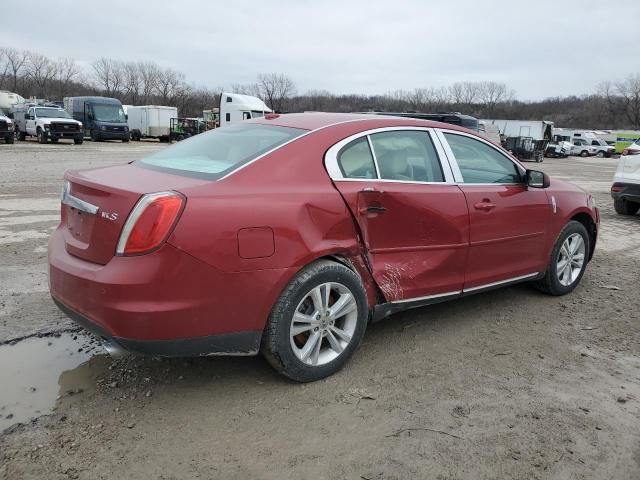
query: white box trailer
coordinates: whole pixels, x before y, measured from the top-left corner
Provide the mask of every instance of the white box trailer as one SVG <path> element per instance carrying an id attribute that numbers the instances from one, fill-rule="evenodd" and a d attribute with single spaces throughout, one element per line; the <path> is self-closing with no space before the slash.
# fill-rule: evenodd
<path id="1" fill-rule="evenodd" d="M 486 125 L 493 125 L 498 128 L 499 133 L 503 137 L 530 137 L 535 140 L 551 140 L 553 136 L 553 131 L 554 123 L 549 121 L 531 121 L 513 120 L 491 119 L 483 119 L 479 120 Z"/>
<path id="2" fill-rule="evenodd" d="M 145 106 L 127 106 L 126 114 L 132 140 L 139 140 L 143 138 L 157 138 L 163 141 L 168 141 L 170 132 L 170 122 L 172 118 L 178 118 L 177 107 L 147 105 Z"/>

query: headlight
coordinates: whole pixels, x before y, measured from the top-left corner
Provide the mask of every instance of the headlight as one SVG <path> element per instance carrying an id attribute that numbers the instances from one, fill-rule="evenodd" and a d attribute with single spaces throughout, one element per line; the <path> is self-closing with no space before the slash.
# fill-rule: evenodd
<path id="1" fill-rule="evenodd" d="M 79 123 L 78 128 L 81 129 L 83 128 L 83 124 L 81 123 Z"/>
<path id="2" fill-rule="evenodd" d="M 12 125 L 12 121 L 8 120 L 6 122 L 7 126 L 11 126 Z"/>
<path id="3" fill-rule="evenodd" d="M 49 124 L 45 124 L 43 125 L 44 129 L 49 129 L 50 127 L 50 125 Z"/>
<path id="4" fill-rule="evenodd" d="M 103 131 L 107 130 L 106 129 L 106 125 L 105 127 L 104 125 L 99 128 Z"/>
<path id="5" fill-rule="evenodd" d="M 127 126 L 125 126 L 124 129 L 125 133 L 126 132 L 129 130 Z"/>

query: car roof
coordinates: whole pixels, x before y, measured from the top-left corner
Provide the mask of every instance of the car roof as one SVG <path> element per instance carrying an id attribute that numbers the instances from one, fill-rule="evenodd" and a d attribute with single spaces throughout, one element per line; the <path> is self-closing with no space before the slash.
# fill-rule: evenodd
<path id="1" fill-rule="evenodd" d="M 437 128 L 443 128 L 473 133 L 476 134 L 476 132 L 451 124 L 407 117 L 396 117 L 388 115 L 378 115 L 355 113 L 340 113 L 309 112 L 305 113 L 279 114 L 268 114 L 264 117 L 247 121 L 257 123 L 304 129 L 307 130 L 316 130 L 332 126 L 337 126 L 349 122 L 361 122 L 371 124 L 371 128 L 375 128 L 399 126 L 413 126 Z"/>

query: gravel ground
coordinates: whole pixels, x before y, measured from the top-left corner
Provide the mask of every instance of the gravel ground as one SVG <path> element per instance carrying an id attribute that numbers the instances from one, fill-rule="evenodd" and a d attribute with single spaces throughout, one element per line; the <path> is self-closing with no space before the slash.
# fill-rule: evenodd
<path id="1" fill-rule="evenodd" d="M 0 344 L 2 385 L 35 385 L 17 390 L 24 405 L 35 405 L 32 412 L 13 406 L 7 393 L 0 392 L 0 423 L 7 428 L 0 435 L 0 478 L 95 479 L 263 478 L 267 479 L 546 478 L 623 479 L 640 478 L 640 301 L 636 290 L 640 276 L 640 216 L 625 218 L 615 215 L 608 192 L 616 161 L 612 159 L 550 159 L 533 166 L 592 190 L 602 210 L 602 230 L 596 254 L 577 290 L 562 298 L 546 296 L 523 284 L 397 315 L 369 328 L 362 346 L 344 370 L 332 377 L 309 385 L 293 384 L 276 375 L 260 357 L 165 360 L 132 357 L 115 361 L 101 354 L 88 338 L 67 331 L 73 326 L 54 306 L 47 293 L 46 240 L 57 221 L 62 173 L 69 168 L 98 167 L 128 161 L 163 147 L 155 143 L 112 143 L 45 146 L 27 142 L 0 148 Z M 40 359 L 29 371 L 26 359 Z"/>

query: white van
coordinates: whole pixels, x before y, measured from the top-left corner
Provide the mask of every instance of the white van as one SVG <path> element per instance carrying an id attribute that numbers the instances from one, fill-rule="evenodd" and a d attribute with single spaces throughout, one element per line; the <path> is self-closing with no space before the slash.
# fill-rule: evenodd
<path id="1" fill-rule="evenodd" d="M 261 117 L 268 113 L 272 113 L 272 111 L 263 101 L 256 97 L 245 95 L 223 92 L 220 98 L 220 105 L 219 109 L 220 115 L 220 126 L 226 125 L 253 118 Z"/>

